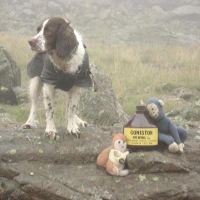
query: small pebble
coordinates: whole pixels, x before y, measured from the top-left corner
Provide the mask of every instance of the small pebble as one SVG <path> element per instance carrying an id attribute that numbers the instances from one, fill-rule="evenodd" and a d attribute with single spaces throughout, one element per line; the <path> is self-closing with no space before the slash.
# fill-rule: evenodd
<path id="1" fill-rule="evenodd" d="M 39 149 L 39 153 L 42 154 L 45 152 L 41 149 Z"/>
<path id="2" fill-rule="evenodd" d="M 33 176 L 34 176 L 34 172 L 30 172 L 30 175 Z"/>
<path id="3" fill-rule="evenodd" d="M 10 155 L 15 155 L 17 151 L 15 150 L 17 149 L 11 149 L 9 152 Z"/>
<path id="4" fill-rule="evenodd" d="M 200 136 L 195 136 L 194 139 L 200 140 Z"/>

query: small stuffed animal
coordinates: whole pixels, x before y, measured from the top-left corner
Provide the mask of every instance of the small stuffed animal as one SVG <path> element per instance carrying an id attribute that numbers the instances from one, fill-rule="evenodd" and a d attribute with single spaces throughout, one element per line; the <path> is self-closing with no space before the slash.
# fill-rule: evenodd
<path id="1" fill-rule="evenodd" d="M 121 133 L 116 133 L 118 134 L 113 134 L 112 144 L 113 145 L 105 149 L 98 155 L 96 163 L 98 167 L 99 166 L 105 168 L 107 172 L 111 175 L 120 176 L 124 176 L 128 175 L 129 172 L 128 169 L 125 169 L 124 170 L 126 157 L 129 153 L 130 152 L 126 151 L 127 145 L 124 135 Z"/>
<path id="2" fill-rule="evenodd" d="M 159 141 L 164 143 L 168 145 L 168 150 L 173 153 L 183 153 L 184 149 L 184 141 L 185 141 L 187 137 L 187 133 L 185 129 L 178 127 L 168 118 L 165 115 L 163 107 L 164 103 L 163 101 L 158 99 L 154 97 L 152 97 L 148 99 L 146 104 L 147 116 L 149 117 L 153 124 L 155 124 L 157 126 L 159 134 Z"/>

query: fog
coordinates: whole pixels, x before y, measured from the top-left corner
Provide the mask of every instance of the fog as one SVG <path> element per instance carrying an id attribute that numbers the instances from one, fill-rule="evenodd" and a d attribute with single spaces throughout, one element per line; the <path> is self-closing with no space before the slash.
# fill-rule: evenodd
<path id="1" fill-rule="evenodd" d="M 45 18 L 51 16 L 61 16 L 69 19 L 75 28 L 79 30 L 85 38 L 110 43 L 121 43 L 154 42 L 174 44 L 174 43 L 183 44 L 196 44 L 200 43 L 200 23 L 199 19 L 200 15 L 200 1 L 196 0 L 178 0 L 174 1 L 162 0 L 82 0 L 57 0 L 53 1 L 41 0 L 30 0 L 26 1 L 22 0 L 0 0 L 0 13 L 1 17 L 0 24 L 0 32 L 16 32 L 26 35 L 30 35 L 34 33 L 38 24 Z"/>

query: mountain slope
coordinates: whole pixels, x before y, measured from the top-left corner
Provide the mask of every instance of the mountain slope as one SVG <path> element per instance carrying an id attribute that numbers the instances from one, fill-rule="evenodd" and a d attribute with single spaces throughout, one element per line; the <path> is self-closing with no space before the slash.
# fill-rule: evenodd
<path id="1" fill-rule="evenodd" d="M 116 43 L 155 42 L 191 44 L 200 43 L 200 19 L 200 1 L 196 0 L 181 0 L 177 1 L 155 0 L 100 0 L 58 0 L 54 1 L 42 0 L 44 1 L 36 0 L 8 0 L 0 0 L 0 16 L 2 20 L 0 22 L 0 31 L 12 31 L 27 34 L 33 34 L 41 20 L 49 16 L 55 15 L 63 16 L 69 18 L 77 29 L 86 37 L 89 39 L 97 39 L 103 42 Z"/>

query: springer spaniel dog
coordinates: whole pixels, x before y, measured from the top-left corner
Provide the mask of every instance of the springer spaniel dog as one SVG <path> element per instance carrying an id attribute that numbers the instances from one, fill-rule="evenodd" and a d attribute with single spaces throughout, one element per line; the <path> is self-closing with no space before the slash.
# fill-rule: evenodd
<path id="1" fill-rule="evenodd" d="M 54 97 L 55 89 L 60 89 L 69 92 L 69 100 L 67 112 L 67 130 L 69 133 L 79 137 L 80 135 L 79 126 L 87 126 L 87 123 L 77 116 L 77 110 L 81 93 L 84 87 L 88 87 L 92 86 L 91 72 L 89 66 L 89 60 L 85 45 L 83 44 L 81 36 L 71 25 L 68 20 L 58 17 L 51 17 L 42 22 L 42 23 L 37 29 L 37 34 L 29 40 L 29 44 L 32 50 L 36 52 L 36 54 L 27 66 L 27 71 L 30 78 L 30 91 L 31 107 L 28 119 L 23 126 L 24 129 L 33 128 L 37 126 L 36 113 L 38 97 L 42 88 L 43 88 L 43 96 L 46 118 L 46 128 L 45 133 L 51 138 L 55 139 L 57 131 L 54 121 L 53 103 Z"/>

